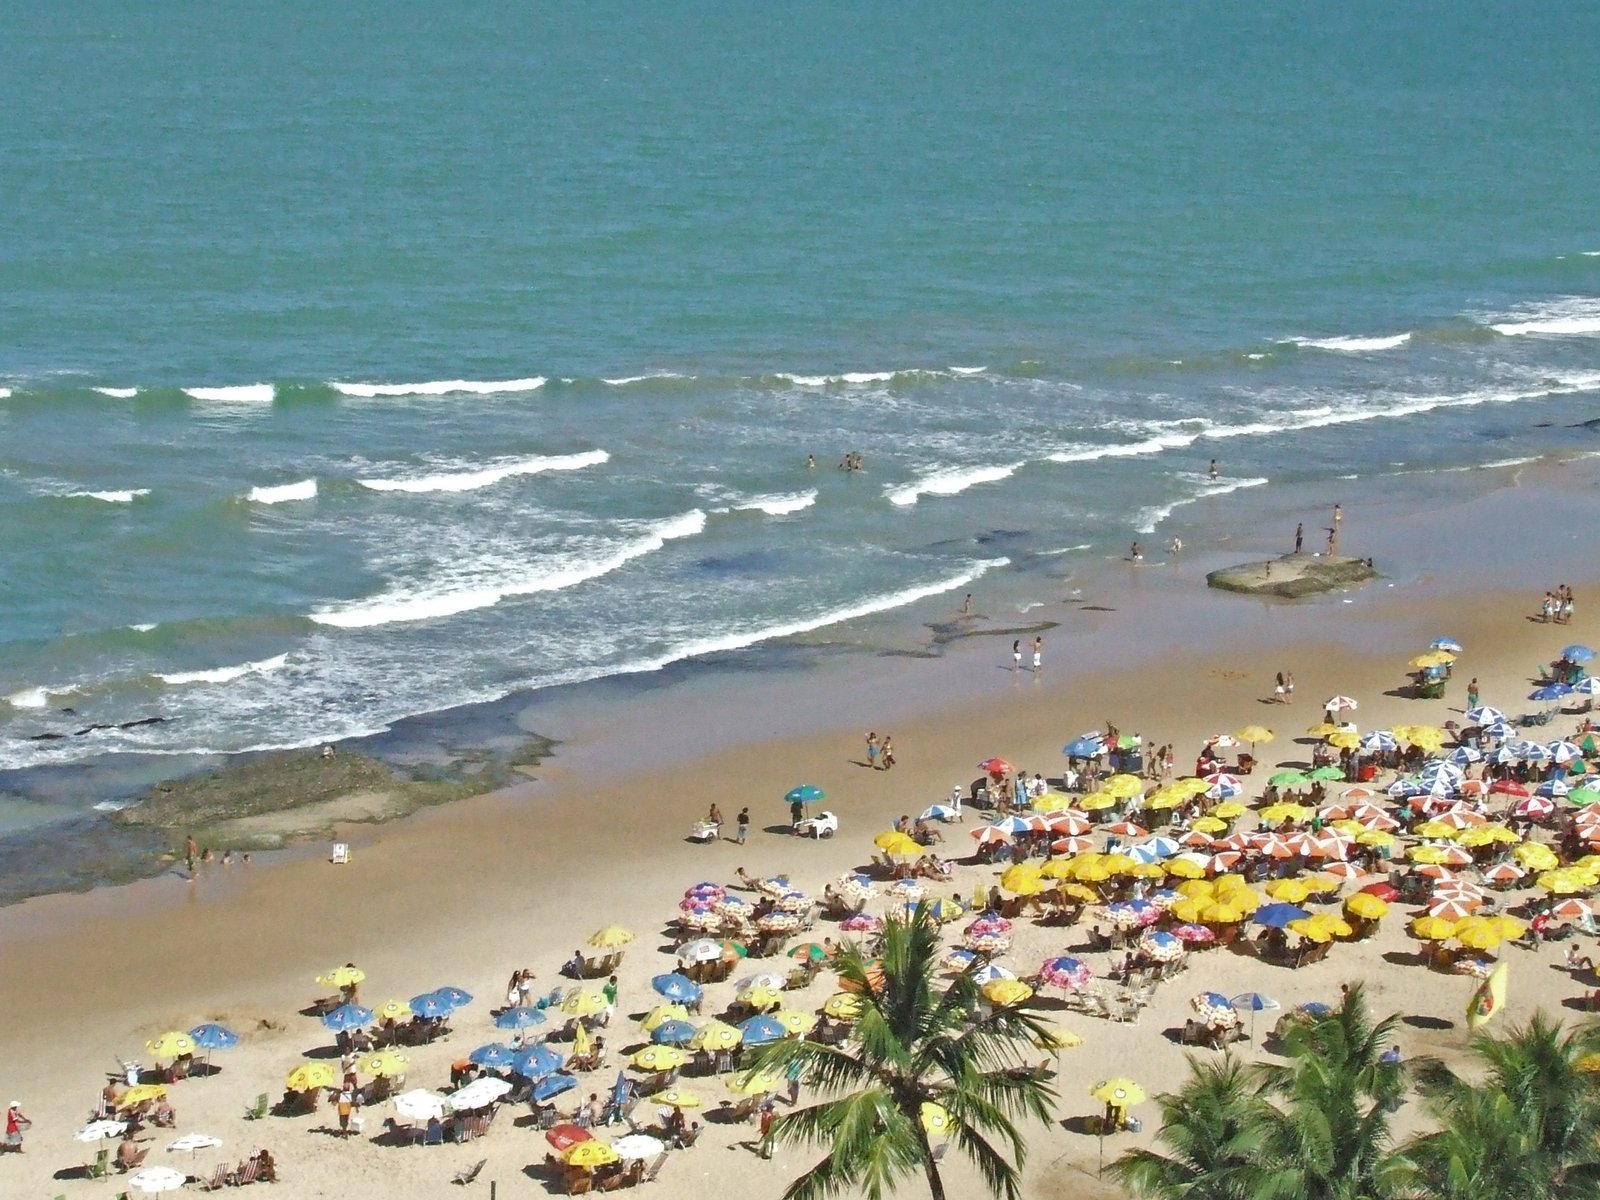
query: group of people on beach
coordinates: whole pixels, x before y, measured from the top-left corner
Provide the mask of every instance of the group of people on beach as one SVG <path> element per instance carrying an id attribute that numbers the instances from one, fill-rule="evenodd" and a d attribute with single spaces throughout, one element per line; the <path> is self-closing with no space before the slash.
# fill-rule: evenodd
<path id="1" fill-rule="evenodd" d="M 1541 623 L 1570 624 L 1573 610 L 1573 596 L 1571 587 L 1561 583 L 1554 591 L 1546 591 L 1541 606 Z"/>
<path id="2" fill-rule="evenodd" d="M 1032 644 L 1032 670 L 1037 673 L 1042 667 L 1043 637 L 1036 635 Z M 1023 660 L 1023 647 L 1020 639 L 1014 639 L 1012 648 L 1013 670 L 1021 669 Z"/>
<path id="3" fill-rule="evenodd" d="M 887 734 L 880 740 L 874 730 L 866 735 L 867 764 L 869 769 L 891 770 L 896 761 L 891 736 Z"/>

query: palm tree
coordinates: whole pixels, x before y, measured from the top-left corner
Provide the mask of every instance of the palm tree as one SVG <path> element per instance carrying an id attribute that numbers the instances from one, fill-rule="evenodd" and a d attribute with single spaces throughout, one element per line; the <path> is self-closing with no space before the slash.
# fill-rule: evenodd
<path id="1" fill-rule="evenodd" d="M 980 1011 L 978 985 L 968 970 L 943 987 L 935 977 L 940 948 L 937 923 L 920 907 L 907 918 L 886 921 L 878 960 L 872 962 L 858 945 L 846 944 L 834 961 L 843 985 L 862 998 L 861 1014 L 846 1045 L 785 1039 L 765 1049 L 757 1066 L 798 1071 L 800 1079 L 822 1093 L 819 1102 L 779 1117 L 771 1133 L 776 1140 L 828 1148 L 820 1161 L 788 1186 L 784 1200 L 815 1200 L 838 1193 L 861 1194 L 875 1200 L 921 1170 L 934 1200 L 945 1200 L 938 1156 L 931 1146 L 924 1105 L 939 1105 L 948 1115 L 948 1136 L 976 1164 L 992 1195 L 1018 1200 L 1026 1145 L 1016 1119 L 1049 1120 L 1054 1092 L 1024 1061 L 1027 1043 L 1045 1037 L 1045 1027 L 1035 1018 L 1006 1006 Z"/>
<path id="2" fill-rule="evenodd" d="M 1282 1102 L 1281 1117 L 1268 1146 L 1267 1176 L 1257 1198 L 1294 1197 L 1298 1200 L 1382 1200 L 1398 1191 L 1403 1163 L 1391 1150 L 1391 1117 L 1405 1095 L 1406 1084 L 1397 1056 L 1386 1054 L 1398 1021 L 1394 1016 L 1375 1023 L 1367 1009 L 1361 985 L 1350 986 L 1339 1009 L 1293 1028 L 1285 1037 L 1286 1065 L 1264 1065 L 1258 1069 L 1265 1088 Z"/>
<path id="3" fill-rule="evenodd" d="M 1161 1200 L 1239 1200 L 1256 1195 L 1262 1183 L 1265 1154 L 1280 1113 L 1259 1096 L 1257 1073 L 1230 1055 L 1221 1061 L 1201 1064 L 1190 1058 L 1190 1079 L 1178 1092 L 1157 1096 L 1162 1122 L 1158 1140 L 1175 1153 L 1166 1156 L 1145 1148 L 1130 1151 L 1110 1166 L 1112 1175 L 1131 1188 L 1136 1195 Z"/>
<path id="4" fill-rule="evenodd" d="M 1475 1087 L 1435 1060 L 1422 1063 L 1417 1070 L 1425 1103 L 1442 1128 L 1409 1143 L 1406 1154 L 1418 1187 L 1448 1200 L 1476 1200 L 1480 1197 L 1518 1196 L 1519 1200 L 1559 1200 L 1600 1194 L 1600 1082 L 1582 1060 L 1600 1050 L 1600 1026 L 1568 1030 L 1537 1013 L 1527 1025 L 1512 1029 L 1501 1039 L 1484 1033 L 1473 1039 L 1473 1051 L 1487 1069 L 1487 1081 Z"/>

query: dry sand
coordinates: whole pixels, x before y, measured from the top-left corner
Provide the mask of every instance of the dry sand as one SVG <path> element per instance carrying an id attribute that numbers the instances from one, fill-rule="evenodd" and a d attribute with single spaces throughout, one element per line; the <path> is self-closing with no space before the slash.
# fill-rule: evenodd
<path id="1" fill-rule="evenodd" d="M 1107 721 L 1177 747 L 1181 771 L 1206 735 L 1259 721 L 1281 732 L 1260 754 L 1266 766 L 1310 754 L 1294 737 L 1320 717 L 1319 700 L 1338 691 L 1360 699 L 1363 729 L 1458 716 L 1466 676 L 1478 675 L 1485 701 L 1521 712 L 1530 668 L 1569 641 L 1594 641 L 1593 581 L 1574 558 L 1550 576 L 1487 592 L 1465 571 L 1360 602 L 1267 607 L 1239 598 L 1200 647 L 1178 656 L 1169 643 L 1175 592 L 1131 583 L 1117 613 L 1095 614 L 1051 638 L 1043 674 L 1012 676 L 1005 646 L 976 638 L 945 660 L 883 659 L 856 693 L 800 688 L 779 708 L 757 687 L 719 706 L 687 707 L 666 689 L 569 737 L 537 782 L 382 824 L 350 827 L 353 864 L 329 866 L 322 844 L 229 869 L 215 864 L 194 883 L 172 876 L 78 896 L 44 897 L 0 912 L 0 1083 L 35 1119 L 25 1155 L 0 1156 L 0 1197 L 112 1196 L 126 1185 L 58 1178 L 93 1155 L 72 1140 L 118 1056 L 143 1058 L 146 1038 L 213 1019 L 240 1031 L 242 1047 L 216 1057 L 221 1073 L 176 1086 L 177 1130 L 221 1136 L 221 1151 L 171 1155 L 163 1131 L 150 1158 L 201 1175 L 264 1144 L 279 1158 L 282 1196 L 451 1196 L 450 1174 L 482 1157 L 501 1195 L 546 1194 L 545 1139 L 507 1110 L 480 1142 L 427 1150 L 373 1144 L 388 1106 L 368 1111 L 366 1137 L 342 1141 L 327 1134 L 326 1115 L 245 1123 L 241 1114 L 260 1091 L 279 1096 L 284 1075 L 308 1053 L 325 1053 L 332 1036 L 298 1011 L 320 992 L 313 975 L 351 959 L 368 971 L 363 1000 L 401 999 L 450 983 L 476 994 L 448 1042 L 414 1051 L 408 1087 L 444 1084 L 450 1061 L 501 1035 L 489 1023 L 511 970 L 530 965 L 548 988 L 559 964 L 598 926 L 617 921 L 639 934 L 621 969 L 622 1000 L 608 1067 L 586 1079 L 578 1094 L 604 1089 L 615 1075 L 619 1050 L 641 1041 L 628 1018 L 653 1003 L 648 977 L 671 966 L 662 929 L 689 883 L 784 871 L 809 892 L 870 858 L 872 835 L 970 781 L 978 760 L 999 753 L 1028 770 L 1055 771 L 1065 739 Z M 1183 1025 L 1194 992 L 1265 991 L 1285 1004 L 1336 999 L 1341 981 L 1365 980 L 1376 1011 L 1403 1013 L 1402 1052 L 1460 1057 L 1469 980 L 1415 966 L 1398 910 L 1373 941 L 1337 947 L 1325 962 L 1296 972 L 1217 950 L 1196 954 L 1189 973 L 1163 986 L 1137 1026 L 1067 1015 L 1086 1044 L 1062 1055 L 1057 1124 L 1031 1131 L 1026 1194 L 1037 1197 L 1120 1195 L 1096 1177 L 1098 1143 L 1063 1124 L 1097 1110 L 1086 1089 L 1106 1074 L 1129 1073 L 1154 1093 L 1182 1082 L 1185 1052 L 1167 1034 Z M 699 1147 L 670 1157 L 653 1192 L 666 1200 L 696 1195 L 710 1182 L 742 1197 L 776 1197 L 809 1158 L 789 1148 L 762 1162 L 744 1145 L 752 1129 L 711 1123 Z M 1510 1015 L 1557 1012 L 1582 986 L 1551 967 L 1560 951 L 1511 949 Z M 1469 647 L 1445 701 L 1415 701 L 1392 693 L 1404 680 L 1403 660 L 1443 632 Z M 786 837 L 783 792 L 803 780 L 825 787 L 844 825 L 840 837 L 817 844 Z M 748 846 L 688 844 L 683 836 L 714 799 L 729 817 L 746 803 L 756 817 Z M 1007 964 L 1026 974 L 1049 954 L 1081 951 L 1082 929 L 1042 929 L 1023 922 Z M 862 767 L 863 695 L 893 735 L 900 764 L 889 773 Z M 1569 627 L 1528 622 L 1533 600 L 1561 577 L 1578 587 L 1578 619 Z M 670 753 L 695 723 L 739 721 L 745 734 L 698 758 Z M 1068 662 L 1071 638 L 1117 638 L 1113 666 Z M 1293 706 L 1264 705 L 1274 671 L 1290 668 L 1299 686 Z M 1143 1106 L 1144 1132 L 1107 1139 L 1106 1158 L 1154 1139 L 1156 1107 Z M 637 762 L 658 745 L 666 765 L 606 772 L 595 768 L 617 744 L 619 761 Z M 954 1195 L 980 1191 L 955 1152 L 945 1160 Z M 993 868 L 959 866 L 953 891 L 993 881 Z M 794 1007 L 811 1007 L 831 991 L 826 973 Z M 709 990 L 707 1013 L 732 1000 L 731 984 Z M 718 1082 L 692 1082 L 713 1104 L 724 1096 Z M 886 687 L 917 702 L 887 707 Z M 1575 724 L 1565 717 L 1543 731 L 1551 737 Z"/>

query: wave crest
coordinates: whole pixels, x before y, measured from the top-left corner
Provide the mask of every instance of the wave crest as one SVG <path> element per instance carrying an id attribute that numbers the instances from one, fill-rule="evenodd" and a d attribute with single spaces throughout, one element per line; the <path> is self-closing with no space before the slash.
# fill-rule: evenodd
<path id="1" fill-rule="evenodd" d="M 66 493 L 68 498 L 87 498 L 109 503 L 131 503 L 138 497 L 149 495 L 151 490 L 147 487 L 127 490 L 111 491 L 95 491 L 85 490 Z"/>
<path id="2" fill-rule="evenodd" d="M 1024 464 L 1020 462 L 981 467 L 948 469 L 934 472 L 910 483 L 885 489 L 885 497 L 893 504 L 900 506 L 914 505 L 922 495 L 945 496 L 956 495 L 978 485 L 1000 481 L 1010 477 Z"/>
<path id="3" fill-rule="evenodd" d="M 733 504 L 733 509 L 741 511 L 759 511 L 771 516 L 785 516 L 811 507 L 816 501 L 818 492 L 813 490 L 799 493 L 753 497 L 749 501 Z"/>
<path id="4" fill-rule="evenodd" d="M 415 493 L 471 491 L 497 483 L 508 478 L 552 471 L 574 470 L 607 462 L 612 456 L 602 448 L 563 456 L 535 456 L 503 462 L 497 465 L 472 471 L 443 473 L 410 479 L 357 479 L 357 483 L 370 490 Z"/>
<path id="5" fill-rule="evenodd" d="M 513 380 L 483 381 L 461 379 L 388 384 L 330 381 L 328 386 L 339 394 L 361 398 L 424 396 L 440 396 L 457 394 L 486 395 L 532 391 L 543 387 L 546 381 L 545 377 L 527 377 Z"/>
<path id="6" fill-rule="evenodd" d="M 241 403 L 270 403 L 275 399 L 276 391 L 273 383 L 256 383 L 255 384 L 213 387 L 186 387 L 181 390 L 192 399 L 214 402 Z"/>
<path id="7" fill-rule="evenodd" d="M 366 600 L 312 611 L 310 619 L 322 625 L 353 629 L 442 618 L 496 605 L 506 598 L 566 589 L 613 572 L 630 561 L 661 549 L 670 541 L 697 535 L 706 527 L 707 515 L 698 508 L 654 524 L 647 533 L 595 558 L 563 562 L 540 571 L 464 588 L 440 588 L 394 591 Z"/>
<path id="8" fill-rule="evenodd" d="M 215 669 L 172 673 L 156 673 L 154 677 L 169 685 L 178 686 L 196 683 L 225 683 L 252 674 L 270 673 L 283 667 L 287 663 L 288 655 L 284 653 L 268 659 Z"/>
<path id="9" fill-rule="evenodd" d="M 1412 332 L 1406 332 L 1397 335 L 1364 337 L 1356 336 L 1341 336 L 1321 339 L 1315 338 L 1298 337 L 1287 339 L 1290 343 L 1303 347 L 1337 352 L 1352 353 L 1374 352 L 1397 348 L 1406 344 L 1412 339 Z"/>
<path id="10" fill-rule="evenodd" d="M 293 501 L 308 500 L 316 497 L 318 490 L 317 481 L 313 478 L 283 485 L 255 487 L 248 492 L 246 498 L 249 502 L 267 505 Z"/>

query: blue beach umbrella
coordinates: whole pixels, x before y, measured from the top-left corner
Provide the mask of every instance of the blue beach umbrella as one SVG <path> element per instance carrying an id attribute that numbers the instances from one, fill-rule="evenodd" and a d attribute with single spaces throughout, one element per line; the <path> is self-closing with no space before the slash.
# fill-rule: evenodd
<path id="1" fill-rule="evenodd" d="M 208 1051 L 230 1049 L 236 1047 L 239 1041 L 238 1035 L 230 1029 L 217 1024 L 208 1023 L 200 1025 L 189 1031 L 189 1035 L 198 1048 Z"/>
<path id="2" fill-rule="evenodd" d="M 547 1019 L 541 1010 L 532 1006 L 523 1006 L 504 1010 L 495 1017 L 493 1023 L 497 1028 L 511 1030 L 521 1030 L 545 1023 Z"/>
<path id="3" fill-rule="evenodd" d="M 814 785 L 804 784 L 793 788 L 785 794 L 785 802 L 792 804 L 796 802 L 807 804 L 825 799 L 826 795 L 823 789 Z"/>
<path id="4" fill-rule="evenodd" d="M 1391 732 L 1384 730 L 1376 730 L 1361 737 L 1358 744 L 1360 749 L 1366 753 L 1373 753 L 1378 752 L 1385 753 L 1392 752 L 1398 749 L 1398 741 Z"/>
<path id="5" fill-rule="evenodd" d="M 946 821 L 955 819 L 960 815 L 954 807 L 944 804 L 932 804 L 919 815 L 919 820 L 937 820 Z"/>
<path id="6" fill-rule="evenodd" d="M 515 1055 L 511 1062 L 511 1068 L 518 1074 L 535 1081 L 540 1080 L 558 1071 L 565 1061 L 563 1056 L 556 1051 L 541 1043 L 527 1048 Z"/>
<path id="7" fill-rule="evenodd" d="M 1099 738 L 1086 735 L 1078 738 L 1066 744 L 1062 752 L 1065 756 L 1077 758 L 1090 758 L 1095 757 L 1102 753 L 1104 748 L 1103 743 Z"/>
<path id="8" fill-rule="evenodd" d="M 1483 759 L 1483 753 L 1473 746 L 1463 745 L 1453 749 L 1446 755 L 1445 760 L 1459 767 L 1463 767 Z"/>
<path id="9" fill-rule="evenodd" d="M 436 989 L 432 994 L 445 1002 L 451 1010 L 463 1007 L 472 1002 L 474 998 L 471 994 L 459 988 L 448 986 Z"/>
<path id="10" fill-rule="evenodd" d="M 1480 705 L 1480 706 L 1467 710 L 1464 716 L 1469 725 L 1484 725 L 1505 720 L 1505 715 L 1503 711 L 1492 706 Z"/>
<path id="11" fill-rule="evenodd" d="M 1281 1008 L 1281 1004 L 1275 999 L 1260 993 L 1248 992 L 1232 997 L 1231 1002 L 1234 1008 L 1239 1011 L 1247 1011 L 1251 1013 L 1251 1025 L 1250 1036 L 1253 1043 L 1254 1034 L 1255 1014 L 1264 1011 L 1274 1011 Z"/>
<path id="12" fill-rule="evenodd" d="M 532 1089 L 532 1098 L 537 1102 L 543 1103 L 577 1086 L 577 1079 L 570 1075 L 550 1074 L 538 1080 Z"/>
<path id="13" fill-rule="evenodd" d="M 1557 701 L 1572 693 L 1572 688 L 1564 683 L 1556 682 L 1538 688 L 1529 694 L 1528 700 L 1550 702 Z"/>
<path id="14" fill-rule="evenodd" d="M 986 963 L 981 966 L 970 969 L 971 979 L 979 986 L 995 980 L 1015 978 L 1015 974 L 1009 970 L 994 963 Z"/>
<path id="15" fill-rule="evenodd" d="M 1501 719 L 1484 723 L 1480 730 L 1483 736 L 1492 740 L 1502 740 L 1515 735 L 1515 727 L 1502 717 Z"/>
<path id="16" fill-rule="evenodd" d="M 754 1046 L 767 1044 L 778 1040 L 787 1035 L 787 1030 L 782 1023 L 767 1016 L 761 1015 L 746 1020 L 738 1026 L 746 1046 Z"/>
<path id="17" fill-rule="evenodd" d="M 1441 650 L 1455 654 L 1460 654 L 1464 652 L 1464 647 L 1455 639 L 1445 636 L 1434 639 L 1428 646 L 1433 650 Z"/>
<path id="18" fill-rule="evenodd" d="M 360 1005 L 347 1003 L 340 1006 L 322 1016 L 322 1023 L 329 1029 L 336 1032 L 345 1032 L 366 1027 L 374 1021 L 373 1011 Z"/>
<path id="19" fill-rule="evenodd" d="M 1319 1001 L 1309 1001 L 1298 1006 L 1298 1011 L 1318 1018 L 1327 1016 L 1332 1012 L 1332 1008 L 1329 1004 Z"/>
<path id="20" fill-rule="evenodd" d="M 472 1063 L 497 1070 L 512 1066 L 518 1054 L 502 1043 L 491 1043 L 474 1049 L 468 1057 Z"/>
<path id="21" fill-rule="evenodd" d="M 658 1044 L 681 1046 L 691 1040 L 696 1031 L 694 1026 L 687 1021 L 672 1019 L 660 1023 L 651 1033 L 651 1041 Z"/>
<path id="22" fill-rule="evenodd" d="M 1256 923 L 1275 928 L 1283 928 L 1291 921 L 1309 916 L 1308 911 L 1293 904 L 1280 902 L 1262 906 L 1253 915 L 1253 919 Z"/>
<path id="23" fill-rule="evenodd" d="M 673 972 L 652 977 L 651 986 L 661 996 L 673 1003 L 691 1003 L 702 995 L 701 987 L 681 973 Z"/>
<path id="24" fill-rule="evenodd" d="M 1583 644 L 1571 644 L 1561 650 L 1561 657 L 1571 663 L 1584 663 L 1593 659 L 1597 655 L 1595 650 Z"/>
<path id="25" fill-rule="evenodd" d="M 434 993 L 429 993 L 415 996 L 408 1002 L 412 1011 L 416 1016 L 424 1018 L 438 1018 L 446 1016 L 452 1011 L 451 1006 L 447 1000 Z"/>

